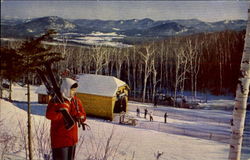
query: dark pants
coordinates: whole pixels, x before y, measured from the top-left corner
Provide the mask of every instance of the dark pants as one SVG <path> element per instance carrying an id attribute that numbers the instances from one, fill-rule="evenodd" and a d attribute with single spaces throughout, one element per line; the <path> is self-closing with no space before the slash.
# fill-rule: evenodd
<path id="1" fill-rule="evenodd" d="M 76 146 L 68 146 L 70 147 L 57 148 L 53 148 L 52 151 L 53 160 L 74 160 L 75 154 L 75 150 Z"/>
<path id="2" fill-rule="evenodd" d="M 153 117 L 151 115 L 150 117 L 150 121 L 153 121 Z"/>

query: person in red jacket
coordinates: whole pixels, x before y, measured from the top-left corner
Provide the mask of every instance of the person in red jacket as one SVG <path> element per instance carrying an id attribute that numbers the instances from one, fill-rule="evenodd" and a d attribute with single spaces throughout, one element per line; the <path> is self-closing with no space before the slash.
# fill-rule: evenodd
<path id="1" fill-rule="evenodd" d="M 86 114 L 82 105 L 81 101 L 75 95 L 78 84 L 73 80 L 69 78 L 66 78 L 62 80 L 61 88 L 60 88 L 62 95 L 65 100 L 62 104 L 57 102 L 53 99 L 49 102 L 46 113 L 46 118 L 47 118 L 52 121 L 51 122 L 51 127 L 50 132 L 51 140 L 52 154 L 53 160 L 74 160 L 75 152 L 76 145 L 78 141 L 78 132 L 77 123 L 75 123 L 73 127 L 67 130 L 65 127 L 64 120 L 62 115 L 63 114 L 58 111 L 62 108 L 67 109 L 67 110 L 70 114 L 78 123 L 82 122 L 83 123 L 86 119 Z"/>

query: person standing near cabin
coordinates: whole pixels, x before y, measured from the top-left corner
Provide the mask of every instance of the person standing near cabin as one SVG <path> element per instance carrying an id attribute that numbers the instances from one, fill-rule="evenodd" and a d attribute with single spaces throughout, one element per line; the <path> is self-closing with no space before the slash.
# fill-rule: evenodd
<path id="1" fill-rule="evenodd" d="M 74 80 L 69 78 L 64 78 L 62 82 L 60 90 L 62 95 L 64 99 L 64 103 L 58 103 L 54 97 L 50 102 L 49 102 L 46 113 L 46 118 L 47 118 L 52 121 L 51 122 L 50 134 L 51 140 L 52 154 L 53 160 L 74 160 L 75 154 L 76 145 L 78 141 L 78 130 L 77 123 L 75 123 L 73 127 L 67 130 L 65 127 L 63 116 L 60 112 L 60 109 L 66 109 L 69 113 L 74 119 L 76 121 L 79 123 L 83 123 L 86 119 L 86 114 L 82 105 L 81 101 L 75 95 L 77 86 L 79 85 Z"/>
<path id="2" fill-rule="evenodd" d="M 167 111 L 164 115 L 164 123 L 167 123 L 167 116 L 168 118 Z"/>
<path id="3" fill-rule="evenodd" d="M 150 121 L 153 121 L 153 113 L 151 112 L 149 113 Z"/>
<path id="4" fill-rule="evenodd" d="M 127 112 L 126 111 L 126 99 L 124 95 L 121 99 L 121 111 Z"/>
<path id="5" fill-rule="evenodd" d="M 144 116 L 145 120 L 148 112 L 147 108 L 145 108 Z"/>
<path id="6" fill-rule="evenodd" d="M 154 97 L 154 107 L 157 107 L 158 100 L 158 96 L 156 94 Z"/>
<path id="7" fill-rule="evenodd" d="M 137 117 L 140 117 L 140 110 L 137 106 L 136 113 L 137 111 Z"/>

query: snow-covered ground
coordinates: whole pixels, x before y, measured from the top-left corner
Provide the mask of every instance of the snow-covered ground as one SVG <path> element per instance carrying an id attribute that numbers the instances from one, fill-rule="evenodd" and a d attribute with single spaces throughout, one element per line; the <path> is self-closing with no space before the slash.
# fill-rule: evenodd
<path id="1" fill-rule="evenodd" d="M 82 45 L 91 45 L 106 46 L 119 47 L 117 48 L 131 47 L 131 45 L 125 44 L 121 42 L 118 42 L 115 40 L 122 39 L 126 36 L 125 35 L 121 35 L 116 33 L 116 32 L 107 33 L 97 32 L 92 32 L 91 34 L 87 34 L 71 33 L 64 33 L 61 37 L 55 38 L 53 39 L 58 41 L 56 42 L 44 42 L 42 43 L 52 45 L 56 45 L 60 44 L 63 45 L 63 43 L 68 42 L 66 43 L 73 42 Z M 2 41 L 16 41 L 19 39 L 9 38 L 1 38 Z M 30 32 L 32 32 L 31 30 Z"/>
<path id="2" fill-rule="evenodd" d="M 158 160 L 226 160 L 228 155 L 229 148 L 228 141 L 230 134 L 230 127 L 231 111 L 215 110 L 195 110 L 158 106 L 155 109 L 151 104 L 141 103 L 130 101 L 128 115 L 138 120 L 137 126 L 121 125 L 115 121 L 113 122 L 91 117 L 88 118 L 87 123 L 91 126 L 91 130 L 83 131 L 79 128 L 79 141 L 76 155 L 78 160 L 98 160 L 105 155 L 105 149 L 107 154 L 108 159 L 121 160 L 152 160 L 157 159 L 157 155 L 163 153 Z M 0 117 L 1 123 L 0 134 L 7 133 L 17 138 L 13 142 L 15 145 L 7 151 L 5 156 L 11 159 L 25 159 L 24 139 L 27 132 L 26 125 L 26 111 L 23 111 L 27 108 L 26 99 L 26 88 L 15 85 L 13 88 L 13 101 L 12 103 L 0 98 Z M 31 90 L 32 121 L 33 135 L 34 153 L 35 159 L 43 159 L 42 155 L 50 153 L 49 142 L 49 121 L 44 116 L 46 109 L 46 105 L 38 104 L 35 92 L 37 87 L 33 86 Z M 149 112 L 153 112 L 154 122 L 149 122 L 148 118 L 144 119 L 143 114 L 144 108 L 148 108 Z M 135 111 L 138 106 L 141 111 L 141 117 L 137 117 Z M 166 125 L 164 122 L 163 114 L 168 111 L 168 117 Z M 244 160 L 248 160 L 249 154 L 244 157 Z M 4 145 L 1 145 L 1 153 L 2 153 Z M 208 104 L 212 104 L 212 101 L 208 101 Z"/>
<path id="3" fill-rule="evenodd" d="M 92 45 L 109 46 L 122 48 L 125 47 L 131 47 L 131 45 L 120 43 L 122 42 L 117 42 L 113 40 L 122 39 L 126 36 L 125 35 L 121 35 L 116 33 L 116 32 L 107 33 L 97 32 L 93 32 L 90 34 L 85 34 L 87 35 L 81 34 L 77 35 L 73 33 L 68 34 L 64 34 L 65 37 L 64 38 L 56 38 L 56 40 L 61 41 L 65 41 L 65 38 L 66 38 L 68 42 L 74 42 L 80 44 Z"/>

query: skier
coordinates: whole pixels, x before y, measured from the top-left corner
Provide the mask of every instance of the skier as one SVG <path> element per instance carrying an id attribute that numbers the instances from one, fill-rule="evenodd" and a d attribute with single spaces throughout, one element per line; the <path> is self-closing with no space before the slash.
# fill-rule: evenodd
<path id="1" fill-rule="evenodd" d="M 144 115 L 145 120 L 148 112 L 147 108 L 146 107 L 144 114 Z"/>
<path id="2" fill-rule="evenodd" d="M 137 116 L 140 117 L 140 110 L 137 106 L 136 113 L 137 111 Z"/>
<path id="3" fill-rule="evenodd" d="M 158 96 L 156 94 L 154 97 L 154 107 L 157 107 L 158 100 Z"/>
<path id="4" fill-rule="evenodd" d="M 167 111 L 164 115 L 164 123 L 167 123 L 167 116 L 168 118 Z"/>
<path id="5" fill-rule="evenodd" d="M 154 113 L 150 112 L 149 114 L 150 118 L 150 121 L 153 121 L 153 115 L 152 114 Z"/>
<path id="6" fill-rule="evenodd" d="M 51 121 L 51 127 L 50 132 L 51 140 L 52 154 L 53 160 L 74 160 L 75 152 L 76 145 L 78 141 L 78 131 L 77 124 L 75 123 L 72 128 L 68 129 L 65 128 L 64 120 L 62 115 L 59 110 L 65 109 L 69 112 L 72 117 L 79 123 L 83 123 L 86 119 L 86 114 L 82 105 L 81 101 L 75 95 L 77 86 L 79 85 L 74 80 L 69 78 L 64 78 L 62 82 L 60 90 L 62 95 L 64 99 L 64 103 L 58 103 L 54 97 L 50 102 L 49 102 L 46 113 L 46 118 L 50 119 Z"/>

